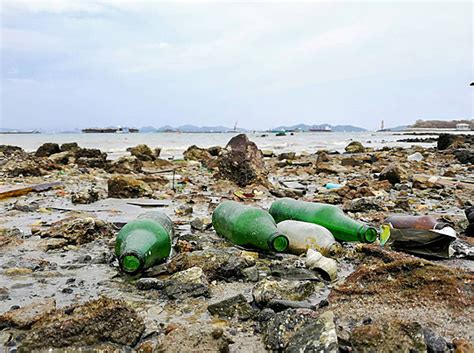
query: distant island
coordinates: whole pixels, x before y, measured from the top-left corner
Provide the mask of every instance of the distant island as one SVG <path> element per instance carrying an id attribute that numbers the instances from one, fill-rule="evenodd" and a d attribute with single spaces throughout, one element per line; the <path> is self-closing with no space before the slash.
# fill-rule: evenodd
<path id="1" fill-rule="evenodd" d="M 271 130 L 282 131 L 286 131 L 288 132 L 293 131 L 297 132 L 298 131 L 302 132 L 317 131 L 323 131 L 346 132 L 363 132 L 368 130 L 363 128 L 350 125 L 335 125 L 335 126 L 325 123 L 327 124 L 313 125 L 300 124 L 289 126 L 280 126 Z"/>
<path id="2" fill-rule="evenodd" d="M 419 119 L 414 124 L 410 126 L 410 128 L 429 129 L 455 129 L 461 125 L 468 125 L 472 131 L 474 128 L 474 119 L 468 120 L 430 120 L 423 120 Z"/>

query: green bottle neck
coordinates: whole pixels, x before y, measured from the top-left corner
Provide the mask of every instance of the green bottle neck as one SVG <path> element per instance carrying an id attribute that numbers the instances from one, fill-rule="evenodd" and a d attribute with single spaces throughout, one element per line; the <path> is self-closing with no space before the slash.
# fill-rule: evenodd
<path id="1" fill-rule="evenodd" d="M 358 238 L 360 242 L 365 243 L 372 243 L 377 239 L 377 235 L 378 235 L 377 231 L 374 227 L 370 227 L 366 225 L 363 225 L 359 228 L 358 233 Z"/>
<path id="2" fill-rule="evenodd" d="M 122 270 L 129 274 L 134 274 L 140 272 L 144 266 L 145 262 L 144 256 L 138 252 L 131 250 L 132 251 L 127 251 L 122 254 L 119 259 L 119 264 Z"/>
<path id="3" fill-rule="evenodd" d="M 289 241 L 287 237 L 279 232 L 275 232 L 269 237 L 268 241 L 268 245 L 270 249 L 276 252 L 282 252 L 286 251 L 289 245 Z"/>

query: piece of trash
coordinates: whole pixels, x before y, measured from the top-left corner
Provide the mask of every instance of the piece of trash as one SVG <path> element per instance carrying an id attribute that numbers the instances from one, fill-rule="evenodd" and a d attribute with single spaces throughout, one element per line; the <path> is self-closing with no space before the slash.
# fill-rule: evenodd
<path id="1" fill-rule="evenodd" d="M 307 268 L 313 270 L 317 270 L 321 274 L 324 279 L 334 281 L 337 277 L 337 263 L 335 260 L 325 257 L 317 251 L 312 249 L 308 249 L 306 256 L 305 264 Z"/>
<path id="2" fill-rule="evenodd" d="M 390 223 L 394 228 L 399 229 L 421 229 L 428 230 L 437 229 L 441 229 L 447 226 L 447 223 L 438 222 L 434 217 L 426 215 L 419 216 L 403 215 L 397 215 L 392 215 L 385 219 L 384 223 Z"/>
<path id="3" fill-rule="evenodd" d="M 212 217 L 212 224 L 217 234 L 226 238 L 238 245 L 246 247 L 283 252 L 287 250 L 288 246 L 288 238 L 279 232 L 276 224 L 272 217 L 265 211 L 261 209 L 244 205 L 234 201 L 225 201 L 215 208 Z"/>
<path id="4" fill-rule="evenodd" d="M 280 181 L 280 184 L 286 188 L 292 189 L 307 190 L 307 186 L 297 181 Z"/>
<path id="5" fill-rule="evenodd" d="M 144 208 L 148 207 L 152 208 L 157 207 L 159 208 L 164 207 L 168 207 L 172 203 L 168 201 L 167 201 L 145 200 L 141 201 L 130 201 L 126 203 L 130 205 L 144 207 Z"/>
<path id="6" fill-rule="evenodd" d="M 63 183 L 58 181 L 58 182 L 43 183 L 39 184 L 27 185 L 20 186 L 0 187 L 0 199 L 5 199 L 5 198 L 22 196 L 27 194 L 31 192 L 39 192 L 46 191 L 50 189 L 63 184 Z"/>
<path id="7" fill-rule="evenodd" d="M 341 247 L 329 230 L 317 224 L 291 220 L 287 220 L 277 224 L 278 230 L 287 236 L 289 243 L 288 252 L 298 255 L 306 253 L 308 249 L 317 250 L 325 256 L 330 255 L 335 255 L 341 251 Z"/>
<path id="8" fill-rule="evenodd" d="M 423 160 L 424 159 L 423 155 L 419 152 L 415 152 L 407 157 L 407 160 L 410 161 L 415 161 L 419 162 Z"/>
<path id="9" fill-rule="evenodd" d="M 115 254 L 118 259 L 120 267 L 123 271 L 131 274 L 135 274 L 144 270 L 162 261 L 168 257 L 171 251 L 171 246 L 173 235 L 173 223 L 169 217 L 162 212 L 152 211 L 140 215 L 137 219 L 126 224 L 120 231 L 117 236 L 115 244 Z"/>
<path id="10" fill-rule="evenodd" d="M 453 255 L 454 251 L 450 246 L 453 241 L 457 239 L 455 230 L 448 226 L 444 227 L 441 229 L 407 229 L 409 228 L 400 229 L 394 228 L 391 223 L 386 223 L 382 225 L 382 232 L 386 238 L 382 245 L 386 243 L 394 249 L 422 257 L 433 258 L 448 259 Z"/>
<path id="11" fill-rule="evenodd" d="M 295 200 L 288 198 L 282 198 L 273 202 L 269 211 L 277 223 L 287 220 L 295 220 L 317 224 L 326 228 L 330 231 L 337 240 L 342 241 L 357 241 L 365 243 L 373 243 L 377 238 L 377 230 L 374 228 L 352 219 L 344 214 L 339 207 L 332 205 L 320 203 L 315 203 Z"/>
<path id="12" fill-rule="evenodd" d="M 325 188 L 329 190 L 334 189 L 338 189 L 344 186 L 342 184 L 332 183 L 326 183 L 324 186 Z"/>
<path id="13" fill-rule="evenodd" d="M 244 192 L 240 190 L 238 190 L 234 192 L 234 196 L 235 196 L 241 200 L 256 200 L 258 196 L 260 196 L 264 193 L 254 190 L 251 192 Z"/>

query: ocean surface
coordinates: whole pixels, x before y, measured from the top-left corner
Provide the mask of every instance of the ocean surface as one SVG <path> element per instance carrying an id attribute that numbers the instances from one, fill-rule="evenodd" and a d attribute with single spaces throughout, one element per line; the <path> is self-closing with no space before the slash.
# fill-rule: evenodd
<path id="1" fill-rule="evenodd" d="M 146 144 L 153 148 L 158 147 L 162 149 L 161 157 L 166 158 L 181 158 L 183 153 L 189 146 L 194 145 L 201 147 L 208 147 L 217 145 L 224 146 L 237 133 L 139 133 L 117 134 L 86 134 L 82 133 L 74 134 L 18 134 L 14 135 L 0 134 L 0 144 L 6 144 L 19 146 L 30 152 L 34 151 L 42 144 L 46 142 L 54 142 L 60 144 L 67 142 L 77 142 L 81 147 L 92 148 L 98 148 L 108 153 L 110 159 L 114 159 L 127 154 L 126 149 L 139 144 Z M 257 144 L 261 150 L 272 150 L 276 153 L 292 151 L 299 153 L 304 152 L 313 153 L 321 149 L 333 150 L 342 152 L 347 144 L 354 140 L 360 141 L 367 147 L 380 148 L 384 146 L 393 146 L 408 147 L 414 143 L 397 142 L 396 140 L 413 137 L 419 137 L 423 138 L 432 136 L 403 135 L 399 132 L 300 132 L 293 135 L 277 136 L 273 133 L 247 133 L 248 137 Z M 430 143 L 416 143 L 421 146 L 426 147 L 435 146 Z"/>

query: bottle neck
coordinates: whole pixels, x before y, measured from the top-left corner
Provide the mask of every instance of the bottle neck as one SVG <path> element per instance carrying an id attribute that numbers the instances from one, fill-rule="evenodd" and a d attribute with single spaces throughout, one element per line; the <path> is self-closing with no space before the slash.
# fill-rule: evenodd
<path id="1" fill-rule="evenodd" d="M 284 235 L 278 232 L 274 232 L 269 238 L 268 241 L 268 245 L 271 250 L 277 252 L 284 252 L 288 249 L 289 243 L 289 242 L 288 238 Z"/>
<path id="2" fill-rule="evenodd" d="M 136 251 L 130 250 L 132 251 L 127 251 L 122 254 L 119 259 L 119 263 L 121 270 L 129 274 L 135 274 L 139 272 L 143 269 L 145 261 L 143 254 Z"/>
<path id="3" fill-rule="evenodd" d="M 364 225 L 363 225 L 359 228 L 358 233 L 358 238 L 360 242 L 365 243 L 373 243 L 377 238 L 377 231 L 375 228 Z"/>

